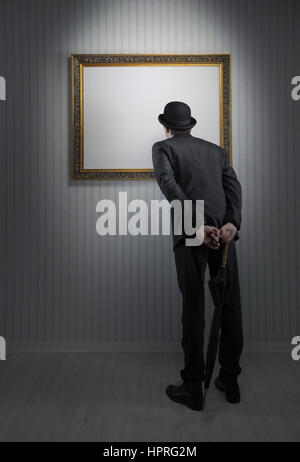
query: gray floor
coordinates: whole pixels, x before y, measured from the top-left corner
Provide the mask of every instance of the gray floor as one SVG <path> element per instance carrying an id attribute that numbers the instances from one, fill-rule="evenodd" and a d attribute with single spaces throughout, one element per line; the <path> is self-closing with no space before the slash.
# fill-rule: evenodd
<path id="1" fill-rule="evenodd" d="M 0 361 L 0 441 L 7 441 L 152 441 L 183 442 L 210 441 L 300 441 L 300 364 L 292 361 L 288 353 L 248 353 L 243 356 L 243 372 L 240 381 L 243 397 L 242 403 L 238 405 L 229 405 L 220 393 L 212 387 L 205 412 L 196 412 L 169 400 L 164 391 L 166 384 L 180 380 L 178 372 L 182 365 L 182 354 L 162 353 L 10 353 L 5 361 Z"/>

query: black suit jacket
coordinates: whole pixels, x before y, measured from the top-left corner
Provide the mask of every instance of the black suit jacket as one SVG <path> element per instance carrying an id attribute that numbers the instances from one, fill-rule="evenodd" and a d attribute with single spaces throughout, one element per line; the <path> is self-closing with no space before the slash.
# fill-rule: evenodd
<path id="1" fill-rule="evenodd" d="M 154 143 L 152 147 L 152 158 L 156 178 L 162 192 L 169 202 L 175 199 L 180 200 L 183 208 L 183 201 L 189 199 L 193 201 L 198 200 L 204 200 L 204 223 L 219 228 L 228 222 L 233 223 L 239 231 L 241 223 L 242 189 L 234 170 L 230 165 L 226 151 L 219 146 L 206 140 L 187 134 L 175 134 L 173 137 Z M 183 237 L 193 237 L 187 236 L 184 232 L 180 235 L 174 235 L 174 219 L 172 210 L 171 217 L 173 240 L 173 250 Z M 239 233 L 237 232 L 234 239 L 239 240 Z"/>

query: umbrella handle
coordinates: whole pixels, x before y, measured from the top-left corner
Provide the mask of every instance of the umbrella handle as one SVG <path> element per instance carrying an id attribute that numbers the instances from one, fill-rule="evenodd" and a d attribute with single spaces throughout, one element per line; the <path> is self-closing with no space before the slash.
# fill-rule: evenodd
<path id="1" fill-rule="evenodd" d="M 228 255 L 229 242 L 226 242 L 224 248 L 222 258 L 221 267 L 225 267 L 227 263 Z"/>

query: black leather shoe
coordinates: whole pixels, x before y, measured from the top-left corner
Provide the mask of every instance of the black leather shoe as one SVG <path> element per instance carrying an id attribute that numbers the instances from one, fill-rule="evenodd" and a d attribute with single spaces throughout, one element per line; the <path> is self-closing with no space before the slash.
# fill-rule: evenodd
<path id="1" fill-rule="evenodd" d="M 168 385 L 165 390 L 167 395 L 170 399 L 174 401 L 185 405 L 191 409 L 197 411 L 202 411 L 203 401 L 202 382 L 185 382 L 181 380 L 175 385 Z"/>
<path id="2" fill-rule="evenodd" d="M 218 376 L 215 381 L 215 386 L 216 384 L 217 389 L 225 393 L 227 401 L 234 404 L 239 403 L 241 399 L 240 392 L 240 390 L 237 379 L 229 377 L 230 378 L 225 378 Z"/>

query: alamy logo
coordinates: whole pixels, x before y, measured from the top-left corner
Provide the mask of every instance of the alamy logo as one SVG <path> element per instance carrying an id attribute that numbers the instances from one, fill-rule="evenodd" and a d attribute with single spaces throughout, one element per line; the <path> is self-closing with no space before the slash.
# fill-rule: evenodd
<path id="1" fill-rule="evenodd" d="M 0 337 L 0 360 L 6 360 L 6 342 L 4 338 L 5 337 Z"/>
<path id="2" fill-rule="evenodd" d="M 0 76 L 0 100 L 6 100 L 6 81 L 4 77 Z"/>
<path id="3" fill-rule="evenodd" d="M 300 76 L 294 76 L 292 79 L 291 83 L 293 86 L 292 93 L 291 91 L 291 96 L 294 101 L 299 101 L 300 99 Z"/>
<path id="4" fill-rule="evenodd" d="M 291 345 L 295 345 L 291 353 L 292 359 L 295 361 L 299 361 L 300 359 L 300 336 L 297 336 L 293 338 L 291 343 L 293 344 Z"/>
<path id="5" fill-rule="evenodd" d="M 196 235 L 193 237 L 185 239 L 185 245 L 190 246 L 196 246 L 201 245 L 204 239 L 204 200 L 198 200 L 194 201 L 190 200 L 179 201 L 176 198 L 169 203 L 166 199 L 160 200 L 150 200 L 150 211 L 148 205 L 144 200 L 138 199 L 133 200 L 128 203 L 126 190 L 119 192 L 119 200 L 117 205 L 113 200 L 103 199 L 98 202 L 96 206 L 96 212 L 101 214 L 96 223 L 96 231 L 100 236 L 111 235 L 125 235 L 129 234 L 133 236 L 142 235 L 160 235 L 160 210 L 162 215 L 162 234 L 166 235 L 170 234 L 170 211 L 173 211 L 173 231 L 175 235 L 182 235 L 183 231 L 188 236 Z M 195 226 L 193 226 L 193 218 L 195 218 Z M 128 218 L 128 214 L 133 214 L 129 217 Z"/>

